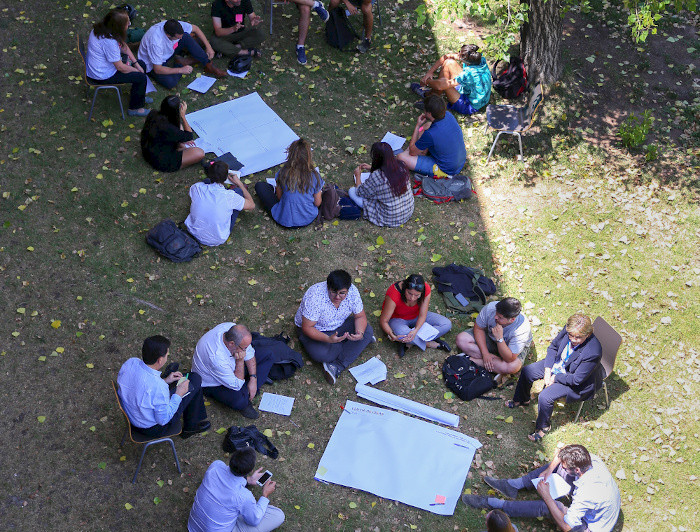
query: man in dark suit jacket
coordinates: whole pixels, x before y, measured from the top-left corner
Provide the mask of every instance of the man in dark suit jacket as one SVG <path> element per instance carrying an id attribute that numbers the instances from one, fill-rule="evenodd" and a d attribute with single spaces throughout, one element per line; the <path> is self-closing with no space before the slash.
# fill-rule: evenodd
<path id="1" fill-rule="evenodd" d="M 539 441 L 550 428 L 550 421 L 555 401 L 563 397 L 569 402 L 583 400 L 595 390 L 596 376 L 602 356 L 602 346 L 593 333 L 593 326 L 589 317 L 578 312 L 569 318 L 566 325 L 553 340 L 548 348 L 546 358 L 523 368 L 512 400 L 505 403 L 507 407 L 526 406 L 530 401 L 530 391 L 534 381 L 544 379 L 544 388 L 538 398 L 538 416 L 536 422 L 535 432 L 528 437 L 533 441 Z"/>

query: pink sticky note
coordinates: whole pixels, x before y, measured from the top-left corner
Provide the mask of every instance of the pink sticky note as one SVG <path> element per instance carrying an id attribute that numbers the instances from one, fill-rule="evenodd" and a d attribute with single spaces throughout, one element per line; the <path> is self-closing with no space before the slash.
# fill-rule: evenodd
<path id="1" fill-rule="evenodd" d="M 438 504 L 445 504 L 446 500 L 446 496 L 442 495 L 436 495 L 435 499 L 435 503 Z"/>
<path id="2" fill-rule="evenodd" d="M 235 17 L 235 22 L 238 23 L 242 23 L 243 21 L 243 14 L 236 14 Z"/>

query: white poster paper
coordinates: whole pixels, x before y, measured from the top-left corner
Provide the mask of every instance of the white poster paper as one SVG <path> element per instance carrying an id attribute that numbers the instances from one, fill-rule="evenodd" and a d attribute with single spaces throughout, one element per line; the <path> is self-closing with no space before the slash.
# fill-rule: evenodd
<path id="1" fill-rule="evenodd" d="M 369 492 L 381 497 L 397 501 L 441 515 L 452 515 L 459 500 L 475 451 L 482 446 L 478 440 L 455 431 L 392 411 L 348 400 L 316 470 L 315 477 L 319 481 L 333 483 Z"/>

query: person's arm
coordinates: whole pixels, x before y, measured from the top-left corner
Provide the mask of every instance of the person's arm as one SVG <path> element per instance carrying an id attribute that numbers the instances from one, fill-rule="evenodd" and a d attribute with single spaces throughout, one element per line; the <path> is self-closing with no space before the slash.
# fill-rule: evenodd
<path id="1" fill-rule="evenodd" d="M 358 341 L 362 339 L 365 333 L 368 324 L 365 312 L 366 311 L 362 310 L 358 313 L 354 314 L 354 322 L 355 334 L 348 334 L 348 339 L 352 341 Z"/>
<path id="2" fill-rule="evenodd" d="M 154 64 L 153 67 L 153 71 L 157 74 L 165 75 L 174 74 L 190 74 L 193 70 L 191 65 L 187 65 L 179 67 L 170 67 L 162 65 Z"/>
<path id="3" fill-rule="evenodd" d="M 255 357 L 245 360 L 245 365 L 248 371 L 249 377 L 248 386 L 250 400 L 256 396 L 258 390 L 257 369 L 257 365 Z"/>
<path id="4" fill-rule="evenodd" d="M 379 324 L 383 331 L 387 334 L 388 338 L 392 341 L 399 341 L 399 338 L 395 335 L 388 322 L 391 318 L 396 308 L 396 304 L 388 294 L 385 298 L 381 314 L 379 318 Z"/>
<path id="5" fill-rule="evenodd" d="M 138 62 L 131 49 L 125 42 L 123 45 L 120 45 L 121 52 L 125 54 L 132 64 L 125 66 L 130 66 L 134 69 L 139 72 L 144 73 L 144 70 Z"/>
<path id="6" fill-rule="evenodd" d="M 519 353 L 513 353 L 509 346 L 505 340 L 503 334 L 503 327 L 497 323 L 491 330 L 492 333 L 497 343 L 497 347 L 500 358 L 506 362 L 510 362 L 514 361 L 517 357 Z"/>
<path id="7" fill-rule="evenodd" d="M 345 340 L 348 336 L 347 332 L 340 336 L 338 336 L 336 331 L 332 336 L 329 336 L 315 328 L 317 321 L 312 321 L 307 318 L 302 316 L 302 326 L 301 328 L 304 335 L 313 340 L 322 343 L 337 343 Z"/>
<path id="8" fill-rule="evenodd" d="M 283 195 L 283 191 L 281 187 L 278 185 L 276 185 L 275 189 L 275 193 L 278 200 L 281 200 Z"/>
<path id="9" fill-rule="evenodd" d="M 255 209 L 255 203 L 251 195 L 245 186 L 242 182 L 238 177 L 234 175 L 230 175 L 229 179 L 234 185 L 236 187 L 240 189 L 243 195 L 245 201 L 242 210 L 251 211 Z"/>
<path id="10" fill-rule="evenodd" d="M 322 190 L 318 190 L 313 196 L 313 200 L 314 206 L 319 207 L 321 206 L 322 200 Z"/>
<path id="11" fill-rule="evenodd" d="M 430 122 L 427 118 L 424 113 L 418 117 L 409 145 L 408 151 L 410 156 L 426 155 L 429 150 L 425 149 L 422 150 L 416 147 L 416 143 L 422 135 L 425 129 L 428 129 L 430 125 Z"/>
<path id="12" fill-rule="evenodd" d="M 345 8 L 351 15 L 355 15 L 359 12 L 356 6 L 352 4 L 353 3 L 349 0 L 343 0 L 344 4 L 345 4 Z"/>
<path id="13" fill-rule="evenodd" d="M 263 488 L 263 496 L 256 502 L 252 493 L 247 490 L 243 490 L 244 501 L 241 507 L 240 512 L 247 524 L 254 527 L 260 524 L 266 512 L 269 502 L 267 495 L 271 494 L 275 487 L 274 482 L 270 480 Z M 263 469 L 259 468 L 254 472 L 249 475 L 246 479 L 248 485 L 255 486 L 258 479 L 263 475 Z M 267 488 L 272 484 L 271 489 Z"/>
<path id="14" fill-rule="evenodd" d="M 356 167 L 353 174 L 354 178 L 355 186 L 359 188 L 362 184 L 361 176 L 362 172 L 365 172 L 371 169 L 370 165 L 366 163 L 362 163 Z"/>
<path id="15" fill-rule="evenodd" d="M 248 15 L 252 27 L 254 27 L 258 25 L 262 22 L 262 18 L 253 12 L 252 12 Z"/>
<path id="16" fill-rule="evenodd" d="M 554 378 L 551 373 L 552 368 L 556 361 L 559 354 L 560 348 L 562 342 L 568 342 L 568 336 L 564 327 L 553 340 L 548 347 L 545 360 L 544 383 L 545 387 L 554 383 Z"/>
<path id="17" fill-rule="evenodd" d="M 419 311 L 418 317 L 415 325 L 414 330 L 417 333 L 425 322 L 427 317 L 427 313 L 428 313 L 431 294 L 427 294 L 424 299 L 420 306 Z"/>
<path id="18" fill-rule="evenodd" d="M 207 56 L 210 60 L 214 58 L 215 52 L 204 34 L 198 26 L 192 24 L 192 29 L 191 33 L 200 41 L 203 46 Z"/>
<path id="19" fill-rule="evenodd" d="M 216 17 L 212 16 L 212 22 L 214 33 L 217 37 L 223 37 L 229 35 L 238 31 L 244 27 L 244 23 L 237 23 L 233 26 L 228 28 L 222 28 L 222 21 L 220 17 Z"/>
<path id="20" fill-rule="evenodd" d="M 550 491 L 549 484 L 546 480 L 542 480 L 537 486 L 537 490 L 550 512 L 552 518 L 562 532 L 568 532 L 572 529 L 565 520 L 566 511 L 562 511 L 557 503 L 552 497 Z"/>
<path id="21" fill-rule="evenodd" d="M 428 82 L 439 69 L 443 67 L 444 64 L 447 59 L 454 59 L 458 61 L 460 60 L 458 54 L 445 54 L 435 62 L 421 80 L 421 85 L 427 86 Z"/>
<path id="22" fill-rule="evenodd" d="M 132 66 L 127 64 L 120 60 L 120 61 L 113 62 L 113 64 L 117 70 L 121 73 L 143 72 L 140 66 L 137 62 L 135 65 L 137 66 Z"/>
<path id="23" fill-rule="evenodd" d="M 156 423 L 160 425 L 165 425 L 170 422 L 177 411 L 180 405 L 182 398 L 189 389 L 189 380 L 185 380 L 176 387 L 176 392 L 170 395 L 167 384 L 164 380 L 164 386 L 158 385 L 158 391 L 152 395 L 152 406 Z"/>
<path id="24" fill-rule="evenodd" d="M 581 361 L 573 372 L 561 373 L 554 376 L 554 382 L 573 387 L 579 386 L 585 382 L 593 373 L 596 369 L 602 356 L 599 344 L 593 346 L 589 341 L 589 344 L 581 347 L 582 351 L 580 355 L 582 359 Z"/>

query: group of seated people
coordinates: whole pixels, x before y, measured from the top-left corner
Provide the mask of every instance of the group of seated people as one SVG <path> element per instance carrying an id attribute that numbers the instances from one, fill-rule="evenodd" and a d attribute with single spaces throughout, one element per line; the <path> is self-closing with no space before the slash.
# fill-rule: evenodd
<path id="1" fill-rule="evenodd" d="M 155 438 L 166 434 L 183 418 L 183 439 L 210 429 L 203 397 L 211 398 L 253 420 L 259 416 L 252 403 L 274 364 L 270 352 L 257 352 L 252 346 L 252 332 L 244 325 L 225 321 L 205 333 L 195 345 L 191 371 L 185 375 L 174 367 L 160 375 L 168 360 L 170 341 L 161 335 L 145 339 L 141 359 L 131 358 L 124 363 L 118 375 L 118 393 L 134 430 Z M 457 345 L 472 361 L 494 373 L 509 375 L 521 371 L 512 400 L 505 402 L 508 409 L 529 404 L 532 382 L 544 379 L 544 388 L 538 398 L 539 406 L 535 432 L 528 437 L 535 442 L 549 429 L 554 402 L 562 397 L 569 401 L 581 400 L 593 391 L 602 351 L 589 318 L 580 312 L 571 316 L 551 344 L 544 360 L 522 367 L 532 337 L 529 321 L 522 313 L 519 300 L 509 297 L 488 303 L 477 316 L 473 329 L 457 334 Z M 568 508 L 550 497 L 546 481 L 537 486 L 541 501 L 514 502 L 466 494 L 462 500 L 471 507 L 492 509 L 486 524 L 511 527 L 492 530 L 516 530 L 506 516 L 527 517 L 551 516 L 562 530 L 611 530 L 619 512 L 619 491 L 601 460 L 576 445 L 562 448 L 551 463 L 519 479 L 500 480 L 485 476 L 485 483 L 512 499 L 520 489 L 533 489 L 532 479 L 559 473 L 573 488 L 573 502 Z M 368 345 L 377 341 L 367 319 L 360 293 L 346 270 L 334 270 L 324 280 L 307 288 L 294 319 L 300 342 L 310 359 L 322 365 L 324 378 L 332 386 Z M 262 496 L 257 502 L 244 486 L 256 484 L 263 470 L 255 470 L 255 451 L 247 454 L 232 453 L 229 466 L 217 460 L 210 466 L 195 497 L 189 523 L 190 530 L 210 530 L 213 522 L 238 530 L 272 530 L 284 521 L 284 513 L 268 503 L 276 484 L 264 483 Z M 412 274 L 388 287 L 378 322 L 388 339 L 397 345 L 399 357 L 404 357 L 407 347 L 452 349 L 441 337 L 451 330 L 450 319 L 428 310 L 432 290 L 421 275 Z M 425 322 L 439 331 L 433 341 L 425 341 L 417 335 Z"/>

